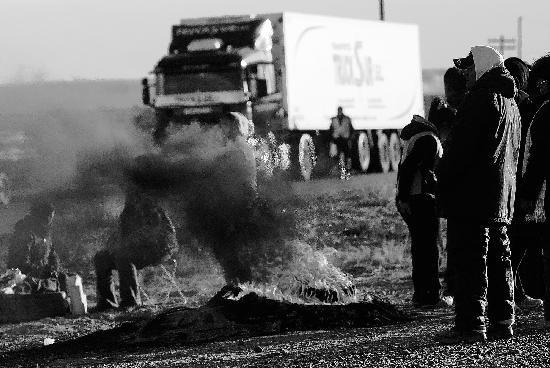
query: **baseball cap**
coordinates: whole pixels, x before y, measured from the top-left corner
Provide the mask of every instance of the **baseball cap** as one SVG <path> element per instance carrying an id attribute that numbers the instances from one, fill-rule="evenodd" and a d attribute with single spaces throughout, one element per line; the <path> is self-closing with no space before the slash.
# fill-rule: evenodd
<path id="1" fill-rule="evenodd" d="M 456 67 L 460 69 L 466 69 L 474 65 L 474 61 L 473 57 L 472 52 L 470 52 L 467 57 L 455 59 L 453 59 L 453 61 Z"/>

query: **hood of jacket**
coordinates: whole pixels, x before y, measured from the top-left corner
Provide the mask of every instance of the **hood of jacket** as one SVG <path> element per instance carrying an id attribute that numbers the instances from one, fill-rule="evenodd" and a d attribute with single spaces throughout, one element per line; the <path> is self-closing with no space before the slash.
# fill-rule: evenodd
<path id="1" fill-rule="evenodd" d="M 491 47 L 487 46 L 473 46 L 471 50 L 474 62 L 476 74 L 476 80 L 478 80 L 486 73 L 494 68 L 504 66 L 504 61 L 502 55 L 497 51 Z"/>
<path id="2" fill-rule="evenodd" d="M 517 91 L 513 77 L 510 75 L 504 67 L 496 67 L 483 74 L 483 75 L 474 85 L 471 90 L 473 91 L 483 89 L 489 90 L 490 92 L 502 94 L 505 98 L 514 98 L 517 92 Z"/>
<path id="3" fill-rule="evenodd" d="M 427 121 L 416 121 L 414 120 L 403 128 L 400 135 L 401 139 L 405 140 L 409 140 L 413 136 L 420 133 L 425 132 L 431 132 L 438 136 L 438 131 L 434 124 Z"/>

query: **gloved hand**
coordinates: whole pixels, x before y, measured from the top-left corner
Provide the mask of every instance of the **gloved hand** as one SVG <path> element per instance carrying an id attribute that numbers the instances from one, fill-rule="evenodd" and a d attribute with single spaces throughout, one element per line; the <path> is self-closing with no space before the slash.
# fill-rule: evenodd
<path id="1" fill-rule="evenodd" d="M 399 199 L 396 201 L 396 205 L 399 213 L 405 218 L 406 218 L 410 217 L 412 213 L 410 205 L 411 204 L 407 201 L 403 201 Z"/>

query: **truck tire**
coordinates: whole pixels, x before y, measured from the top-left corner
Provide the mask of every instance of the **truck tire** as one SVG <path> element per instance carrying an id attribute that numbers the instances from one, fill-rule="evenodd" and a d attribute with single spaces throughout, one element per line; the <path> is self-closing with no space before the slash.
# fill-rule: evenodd
<path id="1" fill-rule="evenodd" d="M 387 135 L 382 132 L 377 133 L 377 137 L 378 162 L 380 170 L 384 173 L 388 173 L 390 169 L 390 160 L 389 143 Z"/>
<path id="2" fill-rule="evenodd" d="M 401 143 L 398 135 L 397 132 L 392 132 L 390 136 L 389 142 L 389 146 L 390 164 L 392 171 L 397 172 L 401 157 Z"/>
<path id="3" fill-rule="evenodd" d="M 353 142 L 353 149 L 352 153 L 353 163 L 354 168 L 362 172 L 366 172 L 370 166 L 371 158 L 371 144 L 370 144 L 368 135 L 365 131 L 360 131 L 357 135 Z"/>
<path id="4" fill-rule="evenodd" d="M 312 137 L 308 134 L 302 134 L 298 146 L 298 159 L 301 177 L 306 181 L 310 181 L 316 161 L 315 146 Z"/>

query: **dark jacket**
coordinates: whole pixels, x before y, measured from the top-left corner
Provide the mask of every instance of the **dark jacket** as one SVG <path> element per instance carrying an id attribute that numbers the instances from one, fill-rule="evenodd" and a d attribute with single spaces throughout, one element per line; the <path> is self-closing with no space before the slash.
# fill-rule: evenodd
<path id="1" fill-rule="evenodd" d="M 120 216 L 119 229 L 108 241 L 108 247 L 118 258 L 130 260 L 138 269 L 159 264 L 169 258 L 177 249 L 178 245 L 174 226 L 164 209 L 159 206 L 153 198 L 135 189 L 128 190 L 125 206 Z"/>
<path id="2" fill-rule="evenodd" d="M 51 233 L 51 224 L 47 223 L 45 220 L 32 215 L 28 215 L 14 225 L 14 231 L 11 237 L 8 252 L 7 268 L 19 268 L 23 274 L 37 278 L 49 278 L 52 272 L 57 272 L 59 267 L 59 259 L 55 251 L 52 246 Z"/>
<path id="3" fill-rule="evenodd" d="M 449 218 L 455 218 L 486 225 L 494 223 L 510 224 L 513 214 L 516 184 L 516 171 L 519 153 L 521 124 L 518 108 L 514 99 L 516 92 L 513 78 L 502 68 L 497 67 L 483 74 L 470 90 L 458 112 L 456 125 L 444 145 L 444 154 L 436 171 L 439 182 L 439 201 L 443 215 Z"/>
<path id="4" fill-rule="evenodd" d="M 550 101 L 547 101 L 539 108 L 532 121 L 529 133 L 530 146 L 525 153 L 525 171 L 522 179 L 521 196 L 527 199 L 533 200 L 537 200 L 545 180 L 548 182 L 550 175 L 550 165 L 548 161 L 550 153 L 550 146 L 549 142 L 550 134 Z M 549 218 L 550 210 L 550 191 L 547 190 L 545 196 L 545 208 L 546 218 Z"/>
<path id="5" fill-rule="evenodd" d="M 421 194 L 426 194 L 435 197 L 436 189 L 435 166 L 442 153 L 441 145 L 437 136 L 437 130 L 433 124 L 421 122 L 413 121 L 404 127 L 401 133 L 401 139 L 405 142 L 402 159 L 399 165 L 397 181 L 397 200 L 407 201 L 410 195 Z"/>

